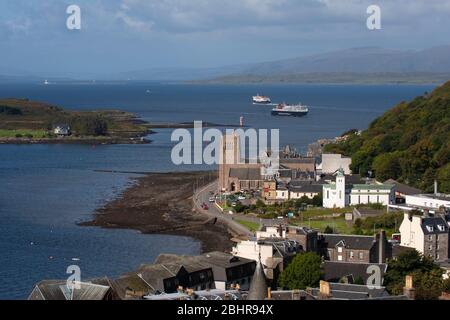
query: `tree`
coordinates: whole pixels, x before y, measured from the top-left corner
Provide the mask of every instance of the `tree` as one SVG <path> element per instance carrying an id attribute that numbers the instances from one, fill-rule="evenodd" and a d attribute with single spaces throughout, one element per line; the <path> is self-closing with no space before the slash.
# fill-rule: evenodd
<path id="1" fill-rule="evenodd" d="M 281 274 L 279 282 L 280 286 L 291 290 L 300 289 L 304 289 L 308 287 L 317 287 L 321 278 L 322 274 L 321 265 L 322 264 L 321 259 L 317 254 L 310 252 L 308 253 L 298 254 Z"/>
<path id="2" fill-rule="evenodd" d="M 333 234 L 334 232 L 333 228 L 331 228 L 331 227 L 327 225 L 325 229 L 324 228 L 324 233 L 327 234 Z"/>
<path id="3" fill-rule="evenodd" d="M 442 270 L 437 269 L 427 272 L 417 272 L 413 274 L 414 287 L 416 288 L 416 300 L 437 300 L 441 295 L 444 289 L 444 286 L 442 276 Z"/>
<path id="4" fill-rule="evenodd" d="M 414 286 L 420 297 L 427 297 L 425 290 L 434 289 L 442 285 L 442 271 L 439 266 L 434 263 L 434 261 L 429 258 L 424 256 L 415 250 L 411 250 L 399 255 L 396 260 L 394 260 L 388 263 L 388 268 L 384 278 L 387 289 L 391 294 L 397 295 L 402 294 L 406 275 L 413 275 Z M 440 274 L 440 277 L 436 277 L 436 274 Z"/>

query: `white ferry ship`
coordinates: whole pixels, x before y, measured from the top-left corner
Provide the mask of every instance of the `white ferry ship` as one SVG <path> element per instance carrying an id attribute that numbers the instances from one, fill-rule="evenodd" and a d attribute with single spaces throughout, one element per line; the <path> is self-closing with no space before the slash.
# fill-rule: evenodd
<path id="1" fill-rule="evenodd" d="M 291 105 L 283 103 L 278 105 L 273 109 L 272 110 L 272 115 L 277 116 L 294 116 L 299 117 L 307 115 L 310 109 L 306 106 L 301 104 L 295 105 Z"/>
<path id="2" fill-rule="evenodd" d="M 269 104 L 271 103 L 271 99 L 267 96 L 262 96 L 258 94 L 255 96 L 253 96 L 252 101 L 253 99 L 253 103 L 260 104 Z"/>

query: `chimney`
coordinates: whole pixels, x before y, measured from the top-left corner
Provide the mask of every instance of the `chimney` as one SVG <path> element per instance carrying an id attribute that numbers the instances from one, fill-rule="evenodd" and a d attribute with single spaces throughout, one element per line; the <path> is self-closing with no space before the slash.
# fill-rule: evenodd
<path id="1" fill-rule="evenodd" d="M 319 298 L 325 300 L 331 298 L 331 290 L 330 283 L 322 280 L 320 282 L 320 291 Z"/>
<path id="2" fill-rule="evenodd" d="M 438 193 L 438 183 L 436 179 L 434 182 L 434 193 L 437 197 Z"/>
<path id="3" fill-rule="evenodd" d="M 378 263 L 381 264 L 385 262 L 386 260 L 386 232 L 383 230 L 382 229 L 379 233 L 378 244 Z"/>
<path id="4" fill-rule="evenodd" d="M 405 296 L 407 296 L 407 298 L 411 300 L 415 300 L 415 289 L 413 285 L 413 278 L 411 275 L 407 275 L 405 280 L 405 286 L 403 290 Z"/>

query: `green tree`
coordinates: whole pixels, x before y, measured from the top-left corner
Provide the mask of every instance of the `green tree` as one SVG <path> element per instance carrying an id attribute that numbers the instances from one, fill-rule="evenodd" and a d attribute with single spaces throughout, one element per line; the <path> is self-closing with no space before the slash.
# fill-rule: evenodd
<path id="1" fill-rule="evenodd" d="M 413 274 L 413 278 L 414 286 L 416 289 L 416 294 L 415 296 L 416 300 L 437 300 L 441 295 L 444 290 L 444 285 L 442 275 L 443 271 L 439 269 L 435 269 L 428 272 L 417 272 Z"/>
<path id="2" fill-rule="evenodd" d="M 388 291 L 392 294 L 397 295 L 402 294 L 406 275 L 413 275 L 413 279 L 416 290 L 425 297 L 424 290 L 442 285 L 440 281 L 442 281 L 442 271 L 439 266 L 434 263 L 430 258 L 424 256 L 415 250 L 410 250 L 398 256 L 396 260 L 393 260 L 388 263 L 388 269 L 385 275 L 384 280 Z M 438 281 L 435 275 L 440 273 L 439 281 Z"/>
<path id="3" fill-rule="evenodd" d="M 333 228 L 331 228 L 331 227 L 327 225 L 325 229 L 324 228 L 324 233 L 327 234 L 333 234 L 334 232 Z"/>
<path id="4" fill-rule="evenodd" d="M 321 258 L 317 254 L 309 252 L 309 253 L 298 254 L 281 274 L 279 282 L 280 286 L 291 290 L 300 289 L 304 289 L 308 287 L 317 287 L 321 278 L 322 274 L 321 265 Z"/>

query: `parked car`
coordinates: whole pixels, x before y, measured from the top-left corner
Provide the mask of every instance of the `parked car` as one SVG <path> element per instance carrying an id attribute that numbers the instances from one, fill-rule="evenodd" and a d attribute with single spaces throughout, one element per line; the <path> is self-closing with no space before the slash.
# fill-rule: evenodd
<path id="1" fill-rule="evenodd" d="M 236 202 L 232 202 L 231 206 L 234 207 L 238 206 L 237 205 L 237 203 Z"/>
<path id="2" fill-rule="evenodd" d="M 216 197 L 210 197 L 209 200 L 210 203 L 214 203 L 216 199 L 214 198 Z"/>
<path id="3" fill-rule="evenodd" d="M 246 200 L 246 197 L 242 195 L 238 197 L 238 200 Z"/>

